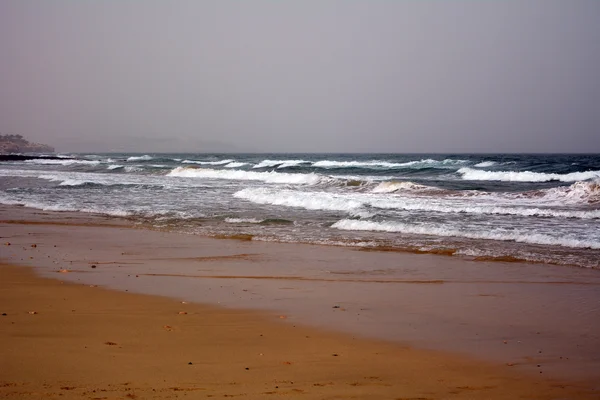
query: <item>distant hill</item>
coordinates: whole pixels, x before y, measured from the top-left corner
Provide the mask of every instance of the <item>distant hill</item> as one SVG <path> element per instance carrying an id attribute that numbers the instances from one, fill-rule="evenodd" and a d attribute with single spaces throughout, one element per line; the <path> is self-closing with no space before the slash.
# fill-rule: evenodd
<path id="1" fill-rule="evenodd" d="M 54 153 L 54 148 L 50 146 L 44 144 L 32 143 L 23 138 L 21 135 L 12 135 L 0 135 L 0 154 L 17 153 Z"/>

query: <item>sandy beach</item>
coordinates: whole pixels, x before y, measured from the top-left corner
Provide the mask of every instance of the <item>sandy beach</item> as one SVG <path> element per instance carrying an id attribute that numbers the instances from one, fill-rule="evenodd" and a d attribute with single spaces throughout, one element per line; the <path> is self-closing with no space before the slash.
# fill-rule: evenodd
<path id="1" fill-rule="evenodd" d="M 0 341 L 0 394 L 7 398 L 153 398 L 264 397 L 426 399 L 464 398 L 507 399 L 598 398 L 597 348 L 597 271 L 550 267 L 537 274 L 539 266 L 510 263 L 472 263 L 441 256 L 351 251 L 337 248 L 212 239 L 132 228 L 128 221 L 70 214 L 42 213 L 16 207 L 2 207 L 0 229 L 2 238 L 0 278 Z M 394 273 L 385 270 L 391 259 L 409 266 Z M 542 304 L 555 295 L 562 299 L 553 305 L 550 319 Z"/>

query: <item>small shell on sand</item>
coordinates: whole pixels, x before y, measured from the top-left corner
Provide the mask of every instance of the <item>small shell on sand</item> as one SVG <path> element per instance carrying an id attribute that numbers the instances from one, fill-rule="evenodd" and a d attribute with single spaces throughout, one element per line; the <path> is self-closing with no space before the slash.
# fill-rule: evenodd
<path id="1" fill-rule="evenodd" d="M 69 270 L 65 269 L 61 269 L 57 272 L 62 273 L 66 273 L 70 272 Z"/>

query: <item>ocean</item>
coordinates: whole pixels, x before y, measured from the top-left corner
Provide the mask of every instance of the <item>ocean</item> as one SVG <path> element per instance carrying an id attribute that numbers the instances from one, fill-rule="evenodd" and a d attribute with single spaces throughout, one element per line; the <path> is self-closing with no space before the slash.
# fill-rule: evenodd
<path id="1" fill-rule="evenodd" d="M 62 159 L 41 159 L 0 162 L 0 203 L 46 210 L 91 213 L 129 219 L 136 224 L 153 229 L 225 238 L 354 247 L 369 250 L 433 253 L 476 260 L 511 262 L 515 261 L 600 269 L 600 155 L 535 154 L 218 154 L 112 154 L 64 154 Z"/>

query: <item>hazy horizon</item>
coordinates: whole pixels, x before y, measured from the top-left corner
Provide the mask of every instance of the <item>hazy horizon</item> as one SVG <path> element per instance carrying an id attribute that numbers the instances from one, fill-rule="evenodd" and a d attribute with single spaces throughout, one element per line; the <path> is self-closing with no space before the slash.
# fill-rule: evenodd
<path id="1" fill-rule="evenodd" d="M 600 2 L 592 0 L 555 1 L 551 0 L 484 2 L 353 1 L 303 2 L 193 0 L 128 2 L 109 0 L 103 2 L 4 0 L 0 5 L 0 134 L 22 134 L 26 139 L 51 145 L 61 152 L 76 152 L 377 153 L 445 154 L 450 153 L 567 153 L 588 154 L 600 151 Z"/>

